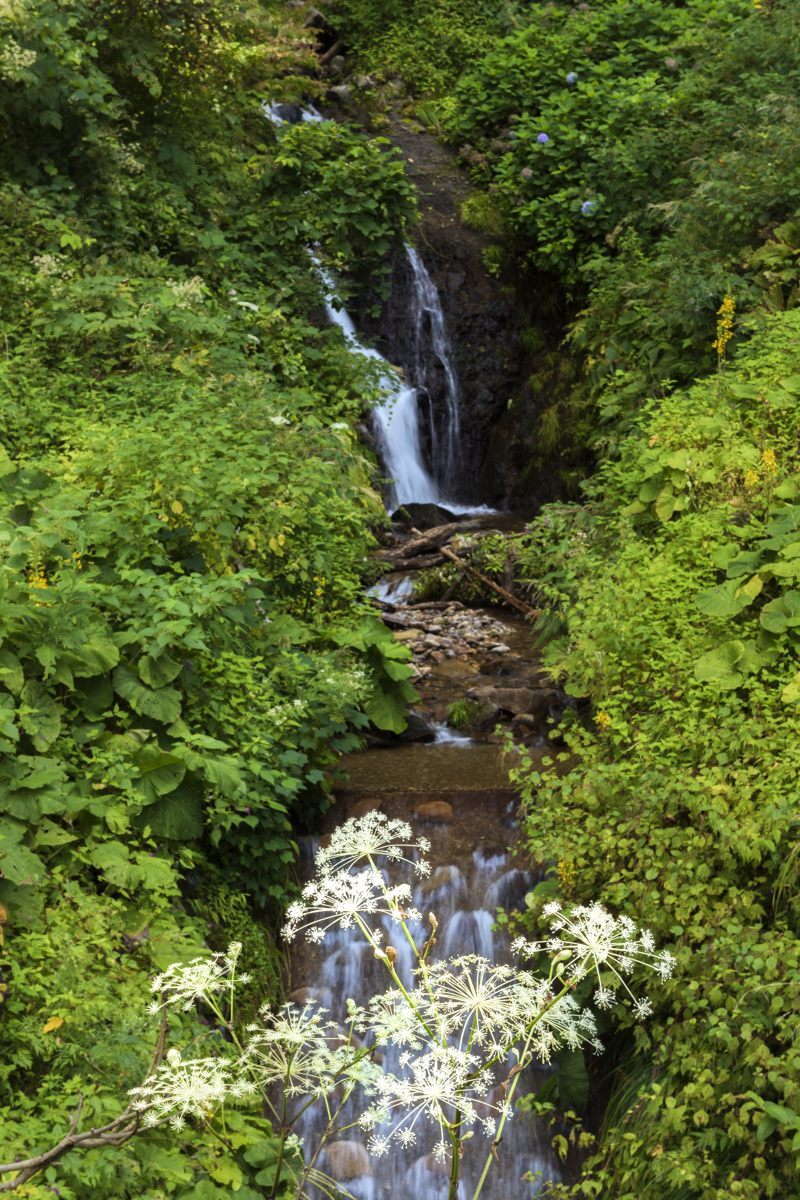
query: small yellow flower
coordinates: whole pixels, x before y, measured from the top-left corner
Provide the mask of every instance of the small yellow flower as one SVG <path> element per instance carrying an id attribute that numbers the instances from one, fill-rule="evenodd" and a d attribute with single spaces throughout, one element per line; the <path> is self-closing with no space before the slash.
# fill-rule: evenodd
<path id="1" fill-rule="evenodd" d="M 558 860 L 556 870 L 557 876 L 561 890 L 564 895 L 570 895 L 574 889 L 577 879 L 577 873 L 574 864 L 570 861 L 562 858 Z"/>
<path id="2" fill-rule="evenodd" d="M 763 451 L 761 457 L 761 465 L 764 472 L 769 475 L 773 475 L 777 473 L 777 462 L 775 452 L 769 448 Z"/>
<path id="3" fill-rule="evenodd" d="M 603 710 L 599 710 L 595 716 L 595 723 L 598 728 L 605 730 L 611 727 L 612 721 L 608 713 Z"/>
<path id="4" fill-rule="evenodd" d="M 30 568 L 28 572 L 28 583 L 31 588 L 40 589 L 46 589 L 49 585 L 44 569 L 41 565 L 37 565 Z"/>
<path id="5" fill-rule="evenodd" d="M 717 314 L 718 318 L 716 331 L 717 335 L 712 345 L 716 352 L 720 361 L 724 358 L 727 346 L 733 335 L 733 331 L 735 308 L 735 300 L 729 292 L 724 298 Z"/>
<path id="6" fill-rule="evenodd" d="M 744 486 L 747 491 L 753 491 L 757 489 L 761 483 L 759 472 L 752 468 L 748 468 L 744 474 Z"/>

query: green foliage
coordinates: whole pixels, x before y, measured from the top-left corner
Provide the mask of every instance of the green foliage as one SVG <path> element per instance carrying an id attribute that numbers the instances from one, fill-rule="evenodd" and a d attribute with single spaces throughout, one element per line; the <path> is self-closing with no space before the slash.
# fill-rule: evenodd
<path id="1" fill-rule="evenodd" d="M 549 399 L 537 449 L 551 466 L 558 445 L 567 471 L 576 451 L 615 444 L 641 403 L 714 368 L 711 331 L 721 296 L 733 290 L 740 315 L 766 307 L 775 312 L 795 305 L 800 285 L 797 218 L 800 196 L 797 112 L 800 105 L 800 32 L 794 0 L 695 0 L 675 5 L 653 0 L 594 0 L 589 6 L 568 3 L 487 5 L 468 0 L 392 7 L 347 0 L 339 9 L 369 67 L 401 73 L 427 109 L 434 105 L 440 126 L 471 172 L 479 196 L 467 201 L 468 218 L 504 239 L 492 252 L 492 269 L 535 299 L 531 314 L 539 321 L 550 304 L 566 319 L 568 346 L 583 370 L 532 381 Z M 739 320 L 737 336 L 751 332 L 747 322 Z"/>
<path id="2" fill-rule="evenodd" d="M 589 702 L 568 713 L 562 727 L 566 773 L 535 772 L 530 763 L 515 774 L 527 799 L 526 838 L 535 861 L 558 861 L 558 880 L 578 900 L 596 899 L 632 912 L 677 950 L 676 980 L 664 985 L 653 1026 L 630 1030 L 630 1053 L 640 1065 L 619 1064 L 619 1096 L 612 1102 L 597 1155 L 589 1158 L 579 1182 L 561 1194 L 646 1199 L 666 1194 L 706 1200 L 787 1195 L 795 1185 L 798 1150 L 796 1115 L 800 1102 L 800 1057 L 794 1035 L 800 979 L 796 787 L 798 769 L 796 609 L 792 546 L 796 539 L 797 405 L 792 382 L 800 317 L 793 311 L 771 317 L 722 375 L 647 405 L 591 485 L 588 505 L 547 509 L 517 546 L 522 576 L 537 581 L 550 607 L 546 661 L 570 694 Z"/>
<path id="3" fill-rule="evenodd" d="M 261 928 L 290 888 L 298 835 L 328 803 L 336 761 L 370 722 L 400 730 L 411 690 L 406 652 L 372 617 L 363 596 L 374 524 L 386 518 L 372 482 L 374 464 L 353 430 L 379 396 L 375 376 L 325 320 L 312 249 L 341 274 L 343 291 L 380 290 L 390 249 L 414 215 L 410 189 L 396 155 L 343 124 L 274 127 L 261 112 L 264 96 L 298 99 L 315 90 L 301 14 L 206 0 L 22 0 L 0 6 L 0 430 L 0 903 L 4 911 L 4 1071 L 0 1076 L 4 1158 L 51 1145 L 84 1094 L 83 1124 L 116 1116 L 122 1094 L 144 1071 L 138 995 L 148 971 L 235 936 L 247 944 L 262 996 L 281 989 L 276 950 Z M 274 1148 L 266 1122 L 243 1118 L 228 1130 L 235 1154 L 204 1139 L 162 1140 L 60 1164 L 27 1194 L 104 1198 L 258 1196 L 253 1181 Z"/>

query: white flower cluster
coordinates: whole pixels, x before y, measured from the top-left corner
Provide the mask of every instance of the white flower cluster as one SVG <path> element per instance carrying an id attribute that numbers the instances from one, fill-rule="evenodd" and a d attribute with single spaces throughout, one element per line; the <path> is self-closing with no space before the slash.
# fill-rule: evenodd
<path id="1" fill-rule="evenodd" d="M 425 1030 L 467 1052 L 480 1055 L 486 1062 L 504 1060 L 509 1050 L 518 1043 L 527 1043 L 526 1057 L 548 1062 L 560 1047 L 577 1048 L 586 1043 L 596 1050 L 602 1050 L 593 1013 L 581 1008 L 569 993 L 555 994 L 547 981 L 502 964 L 497 965 L 478 955 L 464 955 L 415 971 L 419 984 L 406 995 L 394 989 L 372 998 L 363 1024 L 357 1028 L 373 1034 L 379 1042 L 383 1042 L 419 1050 L 427 1040 Z"/>
<path id="2" fill-rule="evenodd" d="M 382 939 L 382 930 L 366 925 L 366 919 L 384 915 L 397 922 L 420 921 L 422 915 L 411 906 L 412 894 L 410 886 L 404 883 L 392 886 L 386 883 L 378 864 L 379 859 L 411 865 L 418 875 L 424 876 L 431 870 L 428 861 L 418 856 L 427 852 L 431 846 L 426 838 L 413 839 L 411 828 L 407 823 L 374 811 L 360 818 L 352 818 L 334 831 L 327 845 L 318 851 L 315 862 L 317 870 L 316 877 L 304 887 L 301 899 L 289 906 L 282 932 L 285 940 L 292 940 L 301 932 L 311 942 L 320 942 L 331 928 L 345 930 L 358 926 L 373 947 L 378 948 Z"/>
<path id="3" fill-rule="evenodd" d="M 373 946 L 378 947 L 382 938 L 382 930 L 368 928 L 364 918 L 386 916 L 395 921 L 417 921 L 421 919 L 420 913 L 411 907 L 412 894 L 409 885 L 404 884 L 388 887 L 378 871 L 367 870 L 355 875 L 343 874 L 323 875 L 307 884 L 302 891 L 302 899 L 293 903 L 288 907 L 282 935 L 289 942 L 302 933 L 309 942 L 321 942 L 330 929 L 346 930 L 358 926 Z"/>
<path id="4" fill-rule="evenodd" d="M 33 255 L 32 263 L 38 275 L 44 278 L 68 278 L 70 274 L 66 259 L 62 256 L 49 253 Z"/>
<path id="5" fill-rule="evenodd" d="M 176 1131 L 182 1129 L 188 1116 L 206 1121 L 228 1096 L 238 1090 L 233 1079 L 229 1061 L 221 1058 L 206 1058 L 184 1061 L 178 1049 L 169 1049 L 165 1060 L 143 1084 L 130 1090 L 132 1108 L 142 1115 L 144 1126 L 155 1126 L 167 1120 Z"/>
<path id="6" fill-rule="evenodd" d="M 0 76 L 10 81 L 15 82 L 19 80 L 24 72 L 35 64 L 38 58 L 36 51 L 31 49 L 25 50 L 14 38 L 8 38 L 0 51 Z"/>
<path id="7" fill-rule="evenodd" d="M 381 1156 L 393 1146 L 411 1147 L 421 1129 L 435 1129 L 434 1156 L 441 1161 L 476 1128 L 500 1140 L 521 1071 L 535 1059 L 547 1062 L 563 1047 L 601 1049 L 594 1015 L 579 1005 L 571 991 L 584 978 L 596 978 L 595 1003 L 602 1008 L 616 1003 L 616 986 L 624 987 L 639 1017 L 651 1011 L 650 1000 L 632 994 L 627 979 L 642 966 L 666 980 L 675 966 L 671 953 L 656 950 L 652 935 L 627 918 L 614 916 L 597 903 L 565 910 L 556 902 L 544 907 L 553 932 L 544 941 L 517 940 L 512 947 L 525 958 L 547 953 L 552 961 L 547 977 L 470 954 L 431 963 L 432 937 L 418 953 L 412 984 L 406 986 L 395 972 L 396 950 L 382 946 L 384 919 L 403 925 L 404 936 L 416 946 L 407 922 L 421 920 L 408 883 L 394 883 L 388 868 L 400 863 L 422 877 L 429 873 L 427 838 L 414 838 L 408 823 L 374 811 L 340 825 L 317 855 L 315 876 L 288 910 L 283 936 L 321 942 L 329 931 L 356 928 L 389 969 L 395 986 L 361 1007 L 349 999 L 344 1026 L 329 1019 L 327 1011 L 313 1004 L 262 1008 L 238 1057 L 184 1061 L 176 1050 L 131 1096 L 133 1106 L 149 1126 L 167 1120 L 179 1129 L 188 1117 L 206 1119 L 222 1102 L 258 1092 L 270 1107 L 270 1090 L 282 1086 L 284 1097 L 315 1101 L 344 1103 L 358 1087 L 367 1100 L 357 1124 L 368 1133 L 370 1153 Z M 241 945 L 232 943 L 227 952 L 171 966 L 153 982 L 153 1012 L 173 1004 L 188 1009 L 201 998 L 225 1021 L 217 995 L 249 977 L 236 971 Z M 388 1046 L 400 1048 L 398 1072 L 383 1070 L 374 1059 Z"/>
<path id="8" fill-rule="evenodd" d="M 542 941 L 529 942 L 522 938 L 513 942 L 512 949 L 524 957 L 531 957 L 542 952 L 557 956 L 561 960 L 565 977 L 577 981 L 591 974 L 595 975 L 598 985 L 593 999 L 599 1008 L 608 1008 L 617 1002 L 616 986 L 621 984 L 632 1001 L 635 1014 L 642 1019 L 653 1011 L 651 1003 L 646 997 L 635 997 L 624 977 L 631 975 L 636 967 L 644 967 L 654 971 L 662 979 L 668 979 L 674 971 L 675 959 L 668 951 L 657 951 L 652 934 L 646 930 L 640 930 L 630 918 L 624 916 L 616 917 L 598 903 L 587 906 L 575 906 L 567 914 L 559 903 L 551 902 L 544 907 L 543 916 L 551 922 L 552 936 Z M 612 976 L 616 984 L 610 987 L 602 972 Z"/>
<path id="9" fill-rule="evenodd" d="M 492 1074 L 482 1067 L 478 1058 L 454 1047 L 435 1045 L 414 1058 L 409 1051 L 401 1055 L 400 1063 L 407 1073 L 402 1077 L 385 1074 L 377 1082 L 378 1099 L 360 1116 L 359 1123 L 363 1129 L 372 1131 L 367 1149 L 376 1156 L 384 1155 L 394 1142 L 406 1147 L 416 1143 L 418 1121 L 431 1123 L 438 1131 L 438 1139 L 433 1149 L 434 1157 L 440 1161 L 446 1157 L 449 1146 L 445 1139 L 446 1131 L 457 1119 L 460 1131 L 480 1123 L 486 1135 L 493 1136 L 496 1129 L 496 1116 L 506 1110 L 503 1104 L 494 1103 L 486 1097 L 493 1083 Z"/>
<path id="10" fill-rule="evenodd" d="M 426 838 L 412 838 L 412 829 L 405 821 L 390 818 L 378 811 L 372 811 L 361 817 L 348 819 L 331 834 L 327 845 L 319 850 L 315 859 L 315 865 L 320 876 L 343 872 L 364 864 L 375 867 L 377 858 L 385 858 L 394 863 L 406 862 L 421 876 L 429 874 L 431 865 L 425 860 L 413 856 L 430 852 L 430 841 Z"/>
<path id="11" fill-rule="evenodd" d="M 288 1003 L 276 1012 L 266 1006 L 260 1010 L 261 1024 L 252 1024 L 247 1027 L 250 1037 L 242 1058 L 242 1068 L 265 1086 L 282 1080 L 287 1097 L 325 1096 L 338 1089 L 349 1095 L 357 1084 L 367 1093 L 374 1091 L 375 1081 L 383 1073 L 372 1060 L 368 1049 L 356 1047 L 336 1023 L 325 1019 L 325 1010 L 313 1005 L 299 1006 Z"/>
<path id="12" fill-rule="evenodd" d="M 169 966 L 167 970 L 152 980 L 151 991 L 160 997 L 149 1005 L 149 1010 L 153 1015 L 168 1005 L 177 1005 L 187 1012 L 199 1000 L 208 999 L 215 993 L 225 991 L 230 988 L 242 947 L 240 943 L 235 942 L 230 944 L 226 953 L 219 953 L 206 957 L 197 957 L 187 964 L 175 963 Z M 250 981 L 250 976 L 243 972 L 238 974 L 238 981 L 243 984 Z"/>
<path id="13" fill-rule="evenodd" d="M 195 304 L 203 302 L 205 297 L 205 283 L 202 277 L 197 274 L 187 279 L 168 281 L 166 286 L 175 299 L 177 307 L 183 309 L 191 309 Z"/>

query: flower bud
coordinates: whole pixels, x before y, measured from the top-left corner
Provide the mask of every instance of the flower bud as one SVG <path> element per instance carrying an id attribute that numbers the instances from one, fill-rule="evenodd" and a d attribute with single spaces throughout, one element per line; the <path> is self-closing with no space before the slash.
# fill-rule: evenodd
<path id="1" fill-rule="evenodd" d="M 385 953 L 385 957 L 393 967 L 398 957 L 396 949 L 392 945 L 387 945 Z"/>

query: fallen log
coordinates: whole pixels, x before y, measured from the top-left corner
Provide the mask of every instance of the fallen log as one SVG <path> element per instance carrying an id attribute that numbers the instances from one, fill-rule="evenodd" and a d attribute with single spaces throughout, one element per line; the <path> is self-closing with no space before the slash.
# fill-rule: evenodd
<path id="1" fill-rule="evenodd" d="M 393 557 L 381 550 L 375 555 L 388 565 L 393 572 L 422 570 L 430 567 L 442 565 L 443 559 L 441 550 L 431 554 L 418 556 L 410 558 L 399 558 Z"/>
<path id="2" fill-rule="evenodd" d="M 477 580 L 486 587 L 502 598 L 504 602 L 521 612 L 527 617 L 534 618 L 540 616 L 540 610 L 534 609 L 515 595 L 480 572 L 474 567 L 466 562 L 447 546 L 442 546 L 439 551 L 440 555 L 452 562 L 465 574 Z M 417 529 L 411 532 L 418 533 Z"/>

